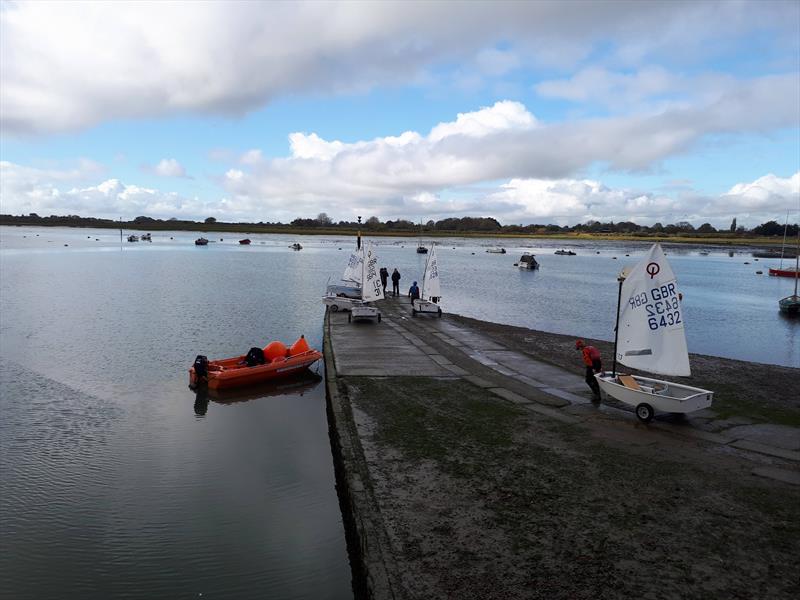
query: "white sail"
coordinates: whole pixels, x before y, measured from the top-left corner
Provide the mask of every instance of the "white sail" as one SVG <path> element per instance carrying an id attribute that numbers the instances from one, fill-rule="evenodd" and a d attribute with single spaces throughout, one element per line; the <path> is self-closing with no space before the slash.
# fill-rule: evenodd
<path id="1" fill-rule="evenodd" d="M 342 280 L 360 284 L 362 279 L 363 248 L 360 248 L 351 254 L 348 264 L 342 277 Z"/>
<path id="2" fill-rule="evenodd" d="M 383 299 L 384 297 L 382 284 L 380 278 L 379 269 L 377 265 L 378 259 L 371 242 L 367 244 L 362 263 L 362 300 L 366 302 Z"/>
<path id="3" fill-rule="evenodd" d="M 657 242 L 651 248 L 646 256 L 630 271 L 622 286 L 617 351 L 617 361 L 632 368 L 665 375 L 690 376 L 690 369 L 684 327 L 684 317 L 676 285 L 676 278 L 660 246 Z"/>
<path id="4" fill-rule="evenodd" d="M 441 297 L 441 291 L 437 260 L 435 254 L 435 245 L 432 245 L 430 252 L 427 259 L 422 282 L 421 298 L 424 300 L 430 299 L 432 297 Z"/>

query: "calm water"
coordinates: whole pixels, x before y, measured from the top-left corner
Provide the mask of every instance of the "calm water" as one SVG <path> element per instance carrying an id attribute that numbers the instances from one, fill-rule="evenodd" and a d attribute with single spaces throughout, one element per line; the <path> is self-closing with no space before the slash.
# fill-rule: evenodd
<path id="1" fill-rule="evenodd" d="M 78 597 L 219 598 L 349 598 L 350 576 L 335 489 L 325 413 L 324 386 L 312 378 L 291 389 L 258 389 L 224 403 L 197 397 L 186 387 L 188 366 L 198 352 L 214 357 L 235 355 L 273 339 L 292 341 L 302 333 L 320 348 L 323 312 L 320 300 L 327 278 L 339 279 L 354 239 L 250 235 L 252 246 L 238 246 L 236 234 L 206 234 L 215 243 L 195 248 L 193 233 L 155 233 L 153 243 L 120 244 L 118 232 L 101 230 L 0 227 L 0 546 L 0 594 L 16 598 Z M 553 332 L 612 339 L 618 270 L 632 264 L 648 245 L 572 244 L 579 256 L 554 256 L 560 242 L 553 243 L 456 239 L 443 241 L 438 248 L 445 311 Z M 690 351 L 755 361 L 800 367 L 800 320 L 781 317 L 776 300 L 791 293 L 793 281 L 754 274 L 778 261 L 755 261 L 746 250 L 713 250 L 705 257 L 695 248 L 665 246 L 682 291 Z M 421 275 L 425 257 L 414 252 L 417 239 L 378 239 L 380 264 L 401 270 L 403 291 Z M 535 252 L 542 266 L 539 272 L 523 272 L 512 266 L 524 250 Z M 497 243 L 507 246 L 508 255 L 486 254 L 486 248 Z M 305 246 L 299 253 L 286 248 L 294 240 Z"/>
<path id="2" fill-rule="evenodd" d="M 273 339 L 292 341 L 304 332 L 314 346 L 320 347 L 322 314 L 318 297 L 322 268 L 312 254 L 279 250 L 246 252 L 155 243 L 120 250 L 107 232 L 91 232 L 72 230 L 5 230 L 0 231 L 0 415 L 0 596 L 11 598 L 287 598 L 351 598 L 350 573 L 335 486 L 326 417 L 324 387 L 316 376 L 297 389 L 260 389 L 226 403 L 198 399 L 187 387 L 187 369 L 198 352 L 217 357 L 234 355 Z"/>

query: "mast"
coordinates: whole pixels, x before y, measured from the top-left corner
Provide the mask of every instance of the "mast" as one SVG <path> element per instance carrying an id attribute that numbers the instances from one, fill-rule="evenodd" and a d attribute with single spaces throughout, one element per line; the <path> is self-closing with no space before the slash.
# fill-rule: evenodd
<path id="1" fill-rule="evenodd" d="M 798 227 L 797 238 L 796 259 L 795 274 L 795 278 L 794 295 L 796 299 L 798 292 L 798 280 L 800 277 L 800 227 Z"/>
<path id="2" fill-rule="evenodd" d="M 422 281 L 422 285 L 420 293 L 420 299 L 425 301 L 425 285 L 426 281 L 429 262 L 430 258 L 430 254 L 426 257 L 426 261 L 423 273 Z"/>
<path id="3" fill-rule="evenodd" d="M 364 300 L 364 292 L 366 288 L 366 272 L 365 272 L 367 260 L 367 255 L 366 250 L 361 262 L 362 265 L 361 270 L 361 295 L 362 303 Z M 358 242 L 359 249 L 361 245 L 360 231 L 359 229 Z M 360 223 L 361 217 L 358 217 Z"/>
<path id="4" fill-rule="evenodd" d="M 789 216 L 789 211 L 787 211 L 787 215 L 785 224 L 783 240 L 780 260 L 779 269 L 782 269 L 782 263 L 784 256 L 788 224 Z"/>
<path id="5" fill-rule="evenodd" d="M 621 272 L 618 278 L 619 285 L 618 296 L 618 300 L 616 316 L 615 333 L 613 356 L 612 377 L 616 376 L 617 349 L 618 339 L 618 333 L 620 313 L 622 288 L 625 278 Z"/>
<path id="6" fill-rule="evenodd" d="M 361 225 L 361 221 L 362 217 L 358 215 L 357 219 L 358 219 L 357 244 L 357 250 L 361 250 L 361 233 L 360 229 Z M 362 269 L 362 282 L 363 280 L 363 267 Z"/>

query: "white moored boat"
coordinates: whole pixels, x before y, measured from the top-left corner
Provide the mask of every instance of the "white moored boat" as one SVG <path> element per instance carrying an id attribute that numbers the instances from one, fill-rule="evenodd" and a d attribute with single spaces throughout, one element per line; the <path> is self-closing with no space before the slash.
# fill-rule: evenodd
<path id="1" fill-rule="evenodd" d="M 440 318 L 442 314 L 441 308 L 438 304 L 441 294 L 438 264 L 435 254 L 435 245 L 432 245 L 426 261 L 425 269 L 422 280 L 422 285 L 420 298 L 412 300 L 412 317 L 419 313 L 437 314 Z"/>
<path id="2" fill-rule="evenodd" d="M 517 264 L 520 269 L 530 270 L 534 270 L 539 268 L 539 264 L 536 260 L 534 255 L 530 253 L 524 253 L 521 257 Z"/>
<path id="3" fill-rule="evenodd" d="M 378 259 L 373 249 L 371 241 L 365 249 L 363 259 L 361 263 L 361 280 L 362 284 L 361 289 L 361 299 L 351 306 L 348 316 L 348 323 L 355 319 L 370 319 L 375 318 L 379 323 L 381 320 L 381 314 L 378 308 L 367 303 L 385 298 L 384 297 L 382 285 L 377 264 Z"/>
<path id="4" fill-rule="evenodd" d="M 613 371 L 595 374 L 601 390 L 610 396 L 635 408 L 636 415 L 643 423 L 652 420 L 656 410 L 673 413 L 687 413 L 709 407 L 713 400 L 713 392 L 694 387 L 637 375 L 616 374 L 616 362 L 636 369 L 664 375 L 687 376 L 691 375 L 684 329 L 684 320 L 674 274 L 659 244 L 654 244 L 646 256 L 628 272 L 623 271 L 619 278 L 620 286 Z"/>

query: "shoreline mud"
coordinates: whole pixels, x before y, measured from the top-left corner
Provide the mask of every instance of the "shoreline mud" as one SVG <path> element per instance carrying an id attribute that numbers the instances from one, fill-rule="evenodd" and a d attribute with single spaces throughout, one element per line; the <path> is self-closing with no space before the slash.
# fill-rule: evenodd
<path id="1" fill-rule="evenodd" d="M 768 389 L 744 391 L 729 416 L 713 412 L 681 424 L 662 419 L 649 426 L 637 422 L 630 411 L 589 403 L 572 337 L 488 323 L 448 314 L 441 319 L 411 318 L 404 299 L 381 302 L 383 323 L 348 324 L 345 314 L 327 313 L 325 321 L 325 351 L 331 440 L 337 469 L 337 487 L 346 524 L 357 598 L 696 598 L 796 597 L 800 591 L 794 567 L 800 550 L 800 439 L 795 428 L 766 418 L 781 413 L 791 422 L 799 411 L 787 381 L 770 381 Z M 796 380 L 799 370 L 704 357 L 700 358 L 692 382 L 716 381 L 727 376 Z M 782 448 L 730 435 L 733 430 L 773 427 L 787 441 Z M 536 387 L 531 379 L 508 367 L 524 360 L 549 378 Z"/>

